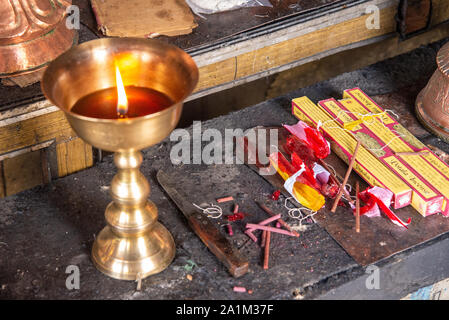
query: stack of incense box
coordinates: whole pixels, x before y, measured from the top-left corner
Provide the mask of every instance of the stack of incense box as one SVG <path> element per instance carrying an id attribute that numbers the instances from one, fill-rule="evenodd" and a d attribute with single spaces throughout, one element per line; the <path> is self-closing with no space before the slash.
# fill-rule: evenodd
<path id="1" fill-rule="evenodd" d="M 445 216 L 449 215 L 449 166 L 441 160 L 359 88 L 345 90 L 342 100 L 329 99 L 321 101 L 316 105 L 306 97 L 297 98 L 292 101 L 292 112 L 298 118 L 306 122 L 320 127 L 331 142 L 332 150 L 346 162 L 350 159 L 357 141 L 361 142 L 362 146 L 359 152 L 353 169 L 372 186 L 377 186 L 389 189 L 394 195 L 393 207 L 397 209 L 411 204 L 422 216 L 427 216 L 441 212 Z"/>

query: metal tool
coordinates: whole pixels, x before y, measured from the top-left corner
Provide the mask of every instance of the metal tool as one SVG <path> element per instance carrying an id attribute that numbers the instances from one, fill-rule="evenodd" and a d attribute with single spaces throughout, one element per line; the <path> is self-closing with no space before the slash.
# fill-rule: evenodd
<path id="1" fill-rule="evenodd" d="M 249 263 L 247 259 L 243 257 L 237 249 L 233 247 L 226 237 L 220 232 L 216 225 L 212 222 L 202 213 L 198 212 L 198 209 L 193 206 L 193 204 L 180 194 L 175 188 L 174 183 L 170 183 L 169 178 L 166 173 L 160 170 L 157 174 L 157 179 L 159 183 L 184 215 L 187 219 L 189 224 L 195 233 L 216 257 L 225 265 L 232 276 L 237 277 L 244 275 L 248 271 Z"/>

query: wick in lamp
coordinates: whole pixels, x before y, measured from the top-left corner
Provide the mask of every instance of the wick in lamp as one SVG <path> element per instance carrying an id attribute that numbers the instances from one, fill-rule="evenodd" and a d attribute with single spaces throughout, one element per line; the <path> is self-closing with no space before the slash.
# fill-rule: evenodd
<path id="1" fill-rule="evenodd" d="M 139 170 L 142 160 L 141 150 L 164 140 L 176 126 L 181 115 L 184 99 L 190 95 L 198 82 L 198 69 L 192 58 L 179 48 L 153 39 L 121 38 L 109 38 L 89 41 L 71 49 L 54 60 L 48 67 L 42 79 L 42 89 L 47 99 L 62 110 L 75 133 L 88 143 L 100 149 L 114 152 L 114 162 L 119 170 L 112 180 L 110 190 L 113 200 L 105 210 L 106 227 L 96 237 L 92 250 L 92 260 L 96 267 L 105 274 L 116 279 L 137 280 L 162 271 L 170 264 L 175 255 L 175 243 L 169 231 L 157 221 L 158 211 L 154 203 L 149 200 L 150 188 L 148 181 Z"/>

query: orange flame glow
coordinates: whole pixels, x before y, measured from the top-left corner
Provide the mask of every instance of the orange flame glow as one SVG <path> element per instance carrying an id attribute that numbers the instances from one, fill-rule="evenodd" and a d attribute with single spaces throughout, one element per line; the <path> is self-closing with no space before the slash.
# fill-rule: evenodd
<path id="1" fill-rule="evenodd" d="M 119 115 L 126 115 L 128 111 L 128 102 L 124 86 L 120 72 L 120 71 L 117 65 L 116 68 L 116 81 L 118 97 L 117 107 L 117 111 Z"/>

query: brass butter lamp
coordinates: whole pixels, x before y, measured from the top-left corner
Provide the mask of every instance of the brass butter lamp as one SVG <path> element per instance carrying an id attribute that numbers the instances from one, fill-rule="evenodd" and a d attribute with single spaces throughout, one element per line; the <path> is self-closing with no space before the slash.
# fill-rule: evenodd
<path id="1" fill-rule="evenodd" d="M 130 38 L 109 38 L 90 41 L 73 48 L 60 56 L 50 64 L 43 76 L 42 89 L 46 97 L 63 111 L 76 134 L 88 143 L 100 149 L 115 152 L 114 161 L 119 171 L 113 178 L 110 190 L 113 200 L 106 208 L 105 216 L 107 225 L 96 237 L 92 250 L 92 260 L 96 267 L 105 274 L 117 279 L 134 280 L 141 279 L 164 270 L 173 260 L 175 253 L 174 241 L 168 230 L 157 221 L 158 211 L 154 203 L 148 200 L 150 189 L 148 181 L 139 170 L 142 160 L 141 150 L 158 143 L 168 136 L 178 123 L 182 110 L 184 99 L 190 95 L 198 82 L 198 70 L 194 61 L 187 53 L 176 47 L 157 40 Z M 117 112 L 117 118 L 98 116 L 104 107 L 103 98 L 109 96 L 111 88 L 116 93 L 118 69 L 125 87 L 140 100 L 148 90 L 153 90 L 164 95 L 170 99 L 171 103 L 161 110 L 148 109 L 149 114 L 141 113 L 128 117 L 124 114 Z M 74 112 L 73 107 L 81 101 L 87 101 L 87 109 L 97 116 L 88 116 Z M 96 99 L 87 98 L 97 94 L 101 92 Z M 138 109 L 145 109 L 146 103 Z"/>

